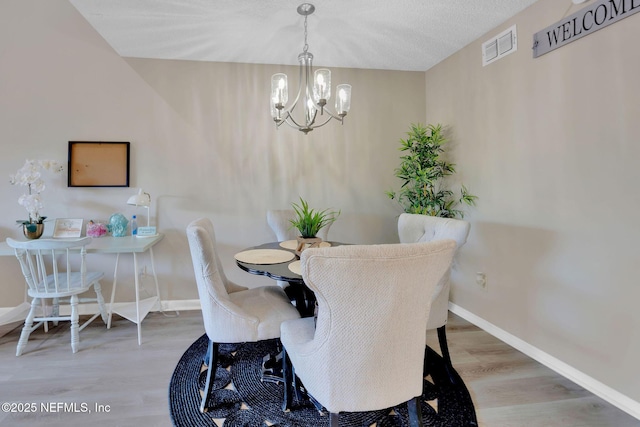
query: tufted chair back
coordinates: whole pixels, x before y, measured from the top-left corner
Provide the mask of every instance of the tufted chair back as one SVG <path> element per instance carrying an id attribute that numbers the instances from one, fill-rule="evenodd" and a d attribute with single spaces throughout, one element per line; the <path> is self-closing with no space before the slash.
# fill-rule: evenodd
<path id="1" fill-rule="evenodd" d="M 458 251 L 466 242 L 470 227 L 469 222 L 457 219 L 436 217 L 426 215 L 402 213 L 398 220 L 398 232 L 400 243 L 427 242 L 446 239 L 452 239 L 456 241 L 456 247 Z M 448 309 L 450 286 L 450 272 L 449 270 L 438 284 L 432 301 L 431 312 L 427 328 L 429 330 L 438 328 L 446 324 L 448 315 Z"/>
<path id="2" fill-rule="evenodd" d="M 423 384 L 424 335 L 429 312 L 429 302 L 437 284 L 450 266 L 455 248 L 455 242 L 451 240 L 417 244 L 349 245 L 328 248 L 306 249 L 301 256 L 302 275 L 307 285 L 316 295 L 318 303 L 317 325 L 314 329 L 313 318 L 283 322 L 281 329 L 281 339 L 294 370 L 308 392 L 329 411 L 336 414 L 342 411 L 367 411 L 391 407 L 421 395 Z"/>

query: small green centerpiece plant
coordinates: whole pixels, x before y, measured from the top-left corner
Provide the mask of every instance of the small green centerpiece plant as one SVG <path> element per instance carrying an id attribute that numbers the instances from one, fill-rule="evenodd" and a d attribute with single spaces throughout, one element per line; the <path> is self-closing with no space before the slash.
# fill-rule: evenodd
<path id="1" fill-rule="evenodd" d="M 469 192 L 463 184 L 458 194 L 449 188 L 446 178 L 456 172 L 455 165 L 441 158 L 447 141 L 442 132 L 442 125 L 428 125 L 412 124 L 405 140 L 401 139 L 399 150 L 407 152 L 401 159 L 401 164 L 395 171 L 395 176 L 403 181 L 401 188 L 398 192 L 388 191 L 387 196 L 401 205 L 405 212 L 410 213 L 449 218 L 464 218 L 464 212 L 458 207 L 462 204 L 474 206 L 478 197 Z"/>
<path id="2" fill-rule="evenodd" d="M 308 203 L 300 197 L 300 204 L 291 203 L 296 215 L 295 218 L 290 220 L 291 224 L 300 232 L 300 236 L 304 238 L 315 238 L 320 229 L 334 222 L 340 214 L 340 211 L 337 212 L 327 209 L 320 211 L 310 208 Z"/>
<path id="3" fill-rule="evenodd" d="M 295 212 L 295 218 L 290 220 L 292 226 L 299 231 L 300 235 L 297 239 L 298 245 L 296 252 L 299 254 L 307 247 L 317 247 L 322 240 L 321 238 L 317 237 L 318 232 L 324 227 L 334 222 L 340 214 L 340 211 L 334 211 L 329 209 L 317 210 L 310 208 L 308 203 L 300 197 L 300 204 L 292 203 L 292 206 Z"/>

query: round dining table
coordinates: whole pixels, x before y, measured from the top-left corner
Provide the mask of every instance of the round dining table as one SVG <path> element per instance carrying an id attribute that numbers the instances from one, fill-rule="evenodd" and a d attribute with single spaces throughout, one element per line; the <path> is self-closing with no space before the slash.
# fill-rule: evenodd
<path id="1" fill-rule="evenodd" d="M 244 249 L 236 255 L 236 263 L 241 269 L 252 274 L 263 275 L 267 276 L 275 280 L 279 280 L 293 283 L 304 284 L 302 276 L 289 267 L 300 260 L 294 249 L 290 249 L 286 242 L 271 242 L 260 245 Z M 250 262 L 250 252 L 263 250 L 282 251 L 290 252 L 292 256 L 289 260 L 282 262 L 269 262 L 268 259 L 259 263 L 254 263 Z M 249 255 L 245 258 L 239 256 L 246 253 Z"/>
<path id="2" fill-rule="evenodd" d="M 316 305 L 315 295 L 305 284 L 300 272 L 300 258 L 296 253 L 297 241 L 292 240 L 281 242 L 271 242 L 244 249 L 235 255 L 237 265 L 243 270 L 251 274 L 262 275 L 281 281 L 290 283 L 284 290 L 287 295 L 296 307 L 302 317 L 310 317 L 314 316 Z M 262 380 L 270 382 L 282 382 L 282 353 L 264 355 L 262 367 Z M 336 242 L 323 242 L 325 246 L 337 246 L 343 244 Z"/>
<path id="3" fill-rule="evenodd" d="M 251 274 L 262 275 L 281 281 L 288 282 L 289 286 L 285 290 L 290 299 L 295 302 L 296 306 L 302 317 L 310 317 L 314 315 L 316 299 L 314 294 L 305 284 L 300 272 L 300 259 L 296 252 L 297 241 L 293 240 L 281 242 L 271 242 L 244 249 L 235 256 L 238 267 Z M 321 246 L 339 246 L 345 243 L 331 242 L 321 242 Z"/>

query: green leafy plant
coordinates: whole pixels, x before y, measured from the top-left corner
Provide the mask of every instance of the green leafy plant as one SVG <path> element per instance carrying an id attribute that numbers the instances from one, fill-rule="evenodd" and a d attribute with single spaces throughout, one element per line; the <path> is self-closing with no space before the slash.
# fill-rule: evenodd
<path id="1" fill-rule="evenodd" d="M 315 210 L 309 207 L 308 203 L 300 197 L 300 204 L 291 203 L 296 215 L 294 219 L 290 220 L 292 227 L 295 227 L 300 233 L 301 237 L 306 238 L 312 238 L 316 236 L 320 229 L 334 222 L 340 214 L 340 211 L 337 212 L 327 209 L 320 211 Z"/>
<path id="2" fill-rule="evenodd" d="M 401 139 L 399 150 L 409 153 L 401 157 L 401 164 L 395 171 L 395 176 L 403 181 L 401 188 L 398 192 L 388 191 L 387 196 L 401 205 L 405 212 L 448 218 L 464 217 L 464 212 L 458 208 L 462 204 L 475 207 L 477 197 L 469 192 L 463 184 L 458 195 L 454 191 L 447 187 L 446 177 L 455 174 L 455 164 L 447 162 L 440 157 L 445 151 L 443 147 L 447 141 L 442 132 L 442 124 L 430 125 L 412 124 L 406 139 Z"/>

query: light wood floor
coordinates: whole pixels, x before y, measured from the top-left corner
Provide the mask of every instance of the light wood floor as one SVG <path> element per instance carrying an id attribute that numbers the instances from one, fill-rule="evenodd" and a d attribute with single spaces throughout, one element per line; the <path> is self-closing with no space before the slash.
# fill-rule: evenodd
<path id="1" fill-rule="evenodd" d="M 143 323 L 143 346 L 137 346 L 136 325 L 119 318 L 109 331 L 97 319 L 81 333 L 80 351 L 75 354 L 71 353 L 68 321 L 45 334 L 41 329 L 33 333 L 22 357 L 14 357 L 21 325 L 0 328 L 0 364 L 0 403 L 36 404 L 37 412 L 19 414 L 0 412 L 0 426 L 22 427 L 93 426 L 171 426 L 167 398 L 169 381 L 175 365 L 187 347 L 204 332 L 200 311 L 187 311 L 172 319 L 159 313 L 151 313 Z M 451 313 L 448 335 L 454 365 L 465 381 L 475 403 L 480 425 L 488 427 L 525 426 L 574 426 L 615 427 L 640 426 L 640 422 Z M 438 349 L 435 333 L 429 344 Z M 43 412 L 40 403 L 48 403 L 50 410 Z M 103 412 L 96 411 L 96 405 L 102 405 Z"/>

